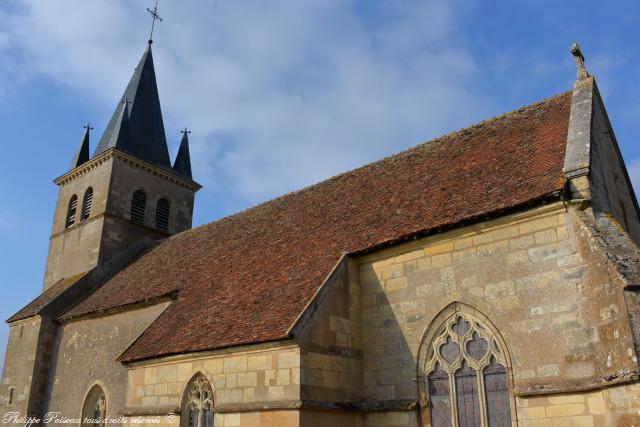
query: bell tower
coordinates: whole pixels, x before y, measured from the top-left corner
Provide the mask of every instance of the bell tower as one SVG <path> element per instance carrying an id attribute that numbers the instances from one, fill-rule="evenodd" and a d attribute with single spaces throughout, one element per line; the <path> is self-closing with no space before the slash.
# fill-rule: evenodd
<path id="1" fill-rule="evenodd" d="M 102 136 L 92 157 L 89 148 L 91 127 L 87 125 L 68 172 L 53 181 L 59 187 L 44 280 L 44 291 L 62 281 L 69 281 L 106 262 L 119 252 L 140 241 L 160 239 L 191 228 L 195 193 L 202 187 L 192 179 L 188 135 L 185 128 L 174 165 L 170 163 L 157 86 L 150 40 Z"/>

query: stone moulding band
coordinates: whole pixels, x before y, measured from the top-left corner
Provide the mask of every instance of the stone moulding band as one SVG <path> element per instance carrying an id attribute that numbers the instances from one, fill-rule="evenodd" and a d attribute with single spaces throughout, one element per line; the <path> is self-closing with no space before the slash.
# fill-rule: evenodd
<path id="1" fill-rule="evenodd" d="M 418 409 L 419 401 L 412 399 L 398 399 L 394 400 L 363 401 L 359 402 L 339 402 L 308 400 L 284 400 L 280 401 L 214 405 L 213 413 L 226 413 L 283 410 L 297 410 L 302 409 L 347 412 L 360 412 L 365 413 L 387 411 L 412 411 Z M 548 395 L 591 392 L 607 388 L 633 383 L 640 382 L 640 370 L 634 370 L 615 377 L 603 377 L 587 383 L 582 387 L 556 387 L 548 384 L 543 386 L 538 390 L 514 390 L 514 396 L 519 397 L 537 397 Z M 170 413 L 178 415 L 181 409 L 173 405 L 153 407 L 126 408 L 120 415 L 127 416 L 150 416 L 165 415 Z"/>
<path id="2" fill-rule="evenodd" d="M 202 186 L 194 182 L 184 179 L 168 171 L 123 152 L 115 148 L 112 148 L 105 151 L 81 166 L 57 178 L 53 181 L 56 185 L 63 186 L 80 176 L 87 173 L 91 170 L 108 160 L 112 158 L 118 158 L 133 166 L 144 170 L 154 175 L 162 177 L 175 184 L 193 191 L 199 190 Z"/>
<path id="3" fill-rule="evenodd" d="M 626 371 L 610 376 L 603 376 L 589 379 L 585 381 L 576 382 L 572 384 L 560 386 L 556 384 L 541 384 L 528 387 L 514 387 L 513 394 L 517 397 L 531 397 L 547 395 L 575 393 L 591 392 L 627 384 L 631 384 L 640 382 L 640 369 L 630 371 Z"/>

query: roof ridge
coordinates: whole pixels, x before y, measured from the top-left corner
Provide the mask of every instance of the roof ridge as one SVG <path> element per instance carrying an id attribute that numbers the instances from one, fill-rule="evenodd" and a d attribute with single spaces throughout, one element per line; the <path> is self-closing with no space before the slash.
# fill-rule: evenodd
<path id="1" fill-rule="evenodd" d="M 337 180 L 343 177 L 369 167 L 375 166 L 410 154 L 415 151 L 429 144 L 441 142 L 446 139 L 450 139 L 456 136 L 476 129 L 528 110 L 534 109 L 539 106 L 550 102 L 572 93 L 572 89 L 564 92 L 555 94 L 535 102 L 483 120 L 466 127 L 458 129 L 437 137 L 420 143 L 393 154 L 337 174 L 323 180 L 283 194 L 213 220 L 171 236 L 165 240 L 168 241 L 223 221 L 228 220 L 241 215 L 249 211 L 263 207 L 268 204 L 290 197 L 297 194 L 306 192 L 326 183 Z"/>

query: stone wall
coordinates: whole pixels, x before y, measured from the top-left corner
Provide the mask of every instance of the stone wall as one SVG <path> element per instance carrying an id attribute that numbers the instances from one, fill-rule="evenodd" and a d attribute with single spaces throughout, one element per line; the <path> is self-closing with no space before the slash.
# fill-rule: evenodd
<path id="1" fill-rule="evenodd" d="M 300 392 L 300 352 L 297 346 L 288 343 L 281 345 L 268 345 L 230 351 L 221 351 L 193 357 L 182 357 L 151 363 L 135 364 L 128 369 L 127 409 L 123 413 L 139 416 L 158 413 L 179 412 L 187 384 L 198 373 L 204 375 L 210 383 L 213 389 L 216 412 L 232 418 L 236 412 L 253 412 L 260 408 L 293 408 L 299 400 Z"/>
<path id="2" fill-rule="evenodd" d="M 634 193 L 620 152 L 599 93 L 594 86 L 595 95 L 593 101 L 593 113 L 591 127 L 591 163 L 589 180 L 591 189 L 591 195 L 594 209 L 599 212 L 607 212 L 613 215 L 616 219 L 627 231 L 636 244 L 640 245 L 640 219 L 638 215 Z"/>
<path id="3" fill-rule="evenodd" d="M 640 383 L 608 388 L 588 393 L 578 393 L 557 395 L 545 397 L 518 398 L 517 403 L 520 423 L 520 427 L 553 427 L 557 426 L 588 427 L 613 426 L 620 427 L 631 427 L 640 425 Z"/>
<path id="4" fill-rule="evenodd" d="M 162 313 L 168 303 L 164 302 L 155 305 L 100 317 L 83 319 L 63 324 L 60 328 L 54 349 L 55 356 L 51 375 L 54 380 L 50 386 L 48 405 L 48 411 L 58 411 L 64 416 L 71 418 L 80 418 L 84 397 L 93 385 L 98 384 L 103 388 L 107 401 L 107 413 L 111 415 L 122 413 L 126 407 L 127 385 L 127 369 L 117 359 L 149 325 Z"/>
<path id="5" fill-rule="evenodd" d="M 147 239 L 159 239 L 191 228 L 195 188 L 179 179 L 175 179 L 167 172 L 160 173 L 148 165 L 115 150 L 104 153 L 57 181 L 59 188 L 45 275 L 44 288 L 48 288 L 58 281 L 87 271 L 99 264 L 107 263 L 116 254 L 126 249 L 135 243 Z M 132 224 L 131 219 L 131 203 L 133 192 L 139 189 L 143 190 L 147 196 L 144 224 Z M 167 199 L 170 204 L 168 228 L 167 232 L 156 229 L 155 220 L 157 201 L 162 198 Z M 90 217 L 84 221 L 80 220 L 84 194 L 90 186 L 94 191 Z M 78 197 L 75 224 L 65 228 L 69 201 L 74 194 Z"/>
<path id="6" fill-rule="evenodd" d="M 361 331 L 360 288 L 358 277 L 358 266 L 355 262 L 344 259 L 340 264 L 305 314 L 312 316 L 305 324 L 299 334 L 298 341 L 302 350 L 301 367 L 301 400 L 330 402 L 328 407 L 337 402 L 356 402 L 362 399 L 362 346 Z"/>
<path id="7" fill-rule="evenodd" d="M 145 214 L 145 225 L 151 229 L 155 228 L 155 218 L 157 201 L 162 198 L 167 199 L 170 203 L 169 234 L 174 234 L 191 228 L 195 191 L 171 181 L 162 176 L 156 175 L 140 167 L 135 163 L 116 157 L 114 161 L 107 212 L 116 217 L 130 220 L 131 199 L 135 190 L 142 189 L 147 197 L 147 208 Z"/>
<path id="8" fill-rule="evenodd" d="M 105 211 L 108 197 L 110 178 L 113 165 L 113 159 L 109 159 L 102 162 L 96 162 L 94 167 L 86 167 L 86 172 L 72 180 L 59 186 L 56 204 L 53 219 L 52 231 L 45 272 L 44 285 L 45 290 L 63 278 L 73 276 L 87 271 L 96 266 L 98 262 L 100 242 L 102 235 L 104 217 L 95 215 Z M 84 195 L 90 186 L 93 190 L 92 214 L 88 220 L 81 222 L 80 217 Z M 74 194 L 78 197 L 78 201 L 75 224 L 65 229 L 69 201 Z"/>
<path id="9" fill-rule="evenodd" d="M 40 333 L 41 318 L 33 317 L 10 325 L 9 335 L 0 390 L 0 413 L 16 411 L 22 414 L 27 414 L 31 393 L 31 386 L 34 370 L 37 346 Z"/>
<path id="10" fill-rule="evenodd" d="M 581 387 L 599 388 L 607 379 L 621 370 L 632 371 L 638 367 L 622 289 L 607 275 L 597 275 L 598 263 L 584 247 L 584 237 L 577 234 L 581 223 L 576 212 L 566 209 L 563 204 L 555 204 L 397 246 L 359 259 L 362 309 L 363 400 L 368 406 L 397 407 L 404 401 L 417 401 L 417 359 L 425 332 L 440 311 L 455 302 L 465 304 L 485 315 L 500 334 L 510 354 L 511 389 L 519 396 L 559 392 L 578 393 Z M 386 425 L 382 414 L 373 417 L 376 425 Z M 416 425 L 413 416 L 409 414 L 407 423 L 393 425 Z"/>

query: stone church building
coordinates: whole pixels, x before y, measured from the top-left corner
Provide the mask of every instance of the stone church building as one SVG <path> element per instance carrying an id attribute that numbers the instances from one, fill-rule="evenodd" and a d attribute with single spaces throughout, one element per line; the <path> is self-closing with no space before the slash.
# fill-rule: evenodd
<path id="1" fill-rule="evenodd" d="M 0 390 L 0 408 L 4 422 L 24 425 L 26 416 L 47 424 L 224 427 L 349 427 L 640 426 L 640 225 L 638 204 L 594 78 L 587 73 L 578 47 L 573 48 L 579 76 L 570 90 L 202 226 L 191 229 L 195 193 L 201 188 L 192 178 L 187 131 L 173 165 L 168 154 L 150 43 L 96 148 L 90 156 L 88 127 L 68 171 L 55 180 L 58 192 L 42 293 L 9 319 L 10 334 Z"/>

